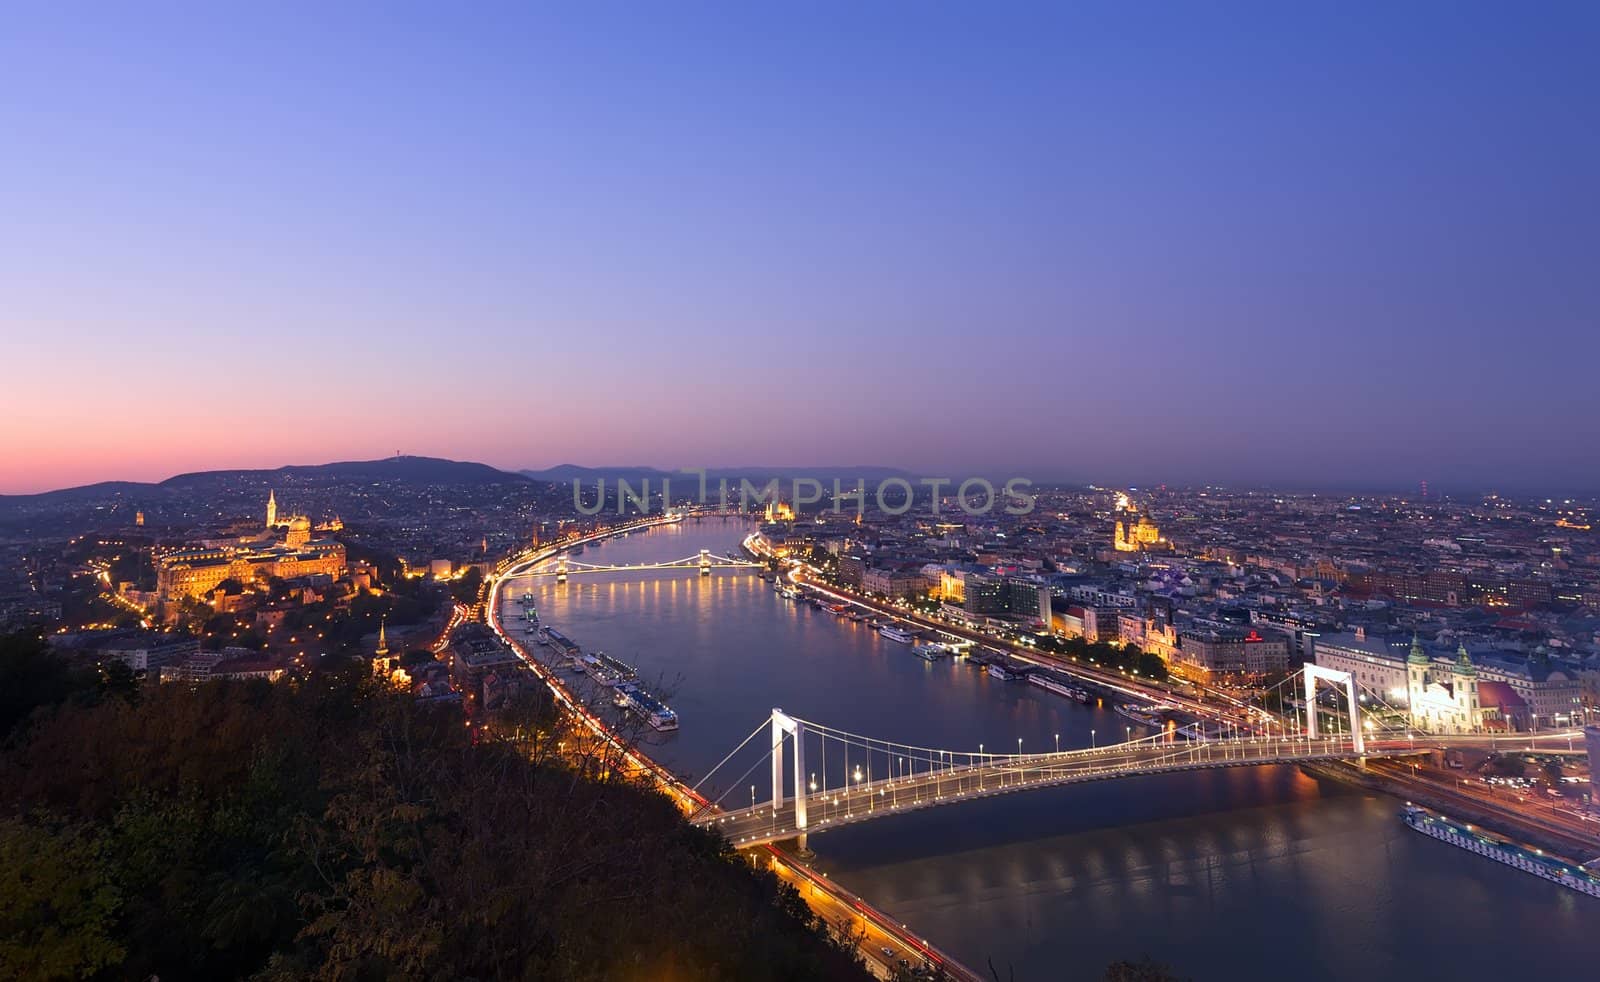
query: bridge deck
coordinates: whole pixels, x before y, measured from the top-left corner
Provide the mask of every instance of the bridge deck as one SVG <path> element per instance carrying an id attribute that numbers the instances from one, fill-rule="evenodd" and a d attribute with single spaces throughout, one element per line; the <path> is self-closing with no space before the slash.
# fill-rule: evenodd
<path id="1" fill-rule="evenodd" d="M 1051 786 L 1190 770 L 1358 758 L 1347 742 L 1335 740 L 1264 740 L 1181 744 L 1130 749 L 1114 746 L 1100 750 L 1006 758 L 1001 762 L 953 766 L 908 777 L 861 782 L 847 790 L 835 789 L 807 794 L 807 828 L 795 828 L 795 804 L 791 798 L 774 810 L 769 803 L 697 817 L 697 824 L 720 829 L 734 846 L 744 848 L 843 826 L 942 805 Z"/>

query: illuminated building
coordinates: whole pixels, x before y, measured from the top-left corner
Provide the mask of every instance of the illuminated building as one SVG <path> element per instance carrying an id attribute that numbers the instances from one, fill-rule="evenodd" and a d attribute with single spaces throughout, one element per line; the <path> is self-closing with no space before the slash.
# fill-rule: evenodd
<path id="1" fill-rule="evenodd" d="M 779 501 L 767 502 L 765 513 L 765 521 L 769 523 L 788 521 L 793 521 L 795 517 L 794 509 L 785 502 Z"/>
<path id="2" fill-rule="evenodd" d="M 343 544 L 333 540 L 312 540 L 310 519 L 300 514 L 279 523 L 274 495 L 269 494 L 267 509 L 268 528 L 265 536 L 233 546 L 182 548 L 157 556 L 157 593 L 164 600 L 174 600 L 185 597 L 200 598 L 209 594 L 225 580 L 233 579 L 247 585 L 259 576 L 286 579 L 321 574 L 341 578 L 346 570 L 346 552 Z M 275 544 L 271 538 L 274 528 L 287 525 L 284 541 Z"/>
<path id="3" fill-rule="evenodd" d="M 1182 675 L 1207 681 L 1215 674 L 1257 674 L 1286 671 L 1289 661 L 1289 640 L 1284 636 L 1271 632 L 1264 634 L 1252 628 L 1238 631 L 1224 629 L 1190 630 L 1179 632 L 1177 649 L 1173 652 Z"/>
<path id="4" fill-rule="evenodd" d="M 1134 507 L 1126 494 L 1119 494 L 1115 510 L 1117 519 L 1115 524 L 1113 542 L 1115 550 L 1121 552 L 1137 552 L 1157 547 L 1163 544 L 1158 527 Z"/>
<path id="5" fill-rule="evenodd" d="M 1436 666 L 1423 648 L 1415 635 L 1406 661 L 1409 710 L 1412 724 L 1436 733 L 1463 733 L 1482 729 L 1482 715 L 1479 699 L 1477 672 L 1464 645 L 1459 646 L 1457 659 L 1447 668 Z"/>

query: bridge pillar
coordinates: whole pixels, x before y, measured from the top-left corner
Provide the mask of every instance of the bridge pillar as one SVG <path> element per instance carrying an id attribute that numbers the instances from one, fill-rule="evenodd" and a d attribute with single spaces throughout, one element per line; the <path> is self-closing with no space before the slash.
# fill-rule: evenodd
<path id="1" fill-rule="evenodd" d="M 774 708 L 771 718 L 772 756 L 772 805 L 774 809 L 781 807 L 784 801 L 784 757 L 783 746 L 786 735 L 793 737 L 793 781 L 796 792 L 794 799 L 795 827 L 800 830 L 807 829 L 807 803 L 804 750 L 804 724 L 788 715 L 778 708 Z"/>
<path id="2" fill-rule="evenodd" d="M 1357 754 L 1365 754 L 1364 735 L 1352 675 L 1348 672 L 1334 670 L 1311 663 L 1305 663 L 1303 667 L 1307 718 L 1306 731 L 1308 737 L 1314 739 L 1318 737 L 1318 715 L 1316 709 L 1316 684 L 1319 679 L 1344 687 L 1349 710 L 1353 748 Z"/>
<path id="3" fill-rule="evenodd" d="M 710 575 L 712 566 L 708 547 L 700 549 L 699 564 L 701 575 Z"/>

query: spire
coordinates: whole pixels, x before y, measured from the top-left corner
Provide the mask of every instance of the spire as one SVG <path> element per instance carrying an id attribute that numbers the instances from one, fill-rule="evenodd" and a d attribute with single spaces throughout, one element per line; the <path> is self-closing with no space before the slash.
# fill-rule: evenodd
<path id="1" fill-rule="evenodd" d="M 1421 644 L 1419 634 L 1414 630 L 1408 661 L 1413 664 L 1421 664 L 1426 665 L 1429 661 L 1429 657 Z"/>
<path id="2" fill-rule="evenodd" d="M 388 653 L 388 648 L 386 638 L 386 615 L 380 620 L 380 631 L 378 637 L 377 647 L 375 653 L 376 657 L 385 657 Z"/>
<path id="3" fill-rule="evenodd" d="M 1475 668 L 1463 640 L 1458 647 L 1456 666 L 1456 671 L 1460 674 L 1475 674 Z"/>
<path id="4" fill-rule="evenodd" d="M 266 511 L 266 526 L 269 531 L 276 526 L 276 522 L 277 507 L 275 499 L 275 490 L 269 490 L 269 498 Z"/>

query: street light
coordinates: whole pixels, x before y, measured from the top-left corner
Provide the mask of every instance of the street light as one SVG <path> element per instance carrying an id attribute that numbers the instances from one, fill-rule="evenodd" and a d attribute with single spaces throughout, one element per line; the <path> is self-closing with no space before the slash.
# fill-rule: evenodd
<path id="1" fill-rule="evenodd" d="M 1095 737 L 1096 730 L 1091 727 L 1091 748 L 1092 750 L 1096 748 Z"/>

